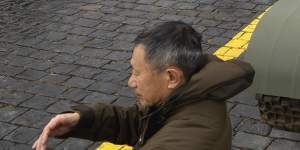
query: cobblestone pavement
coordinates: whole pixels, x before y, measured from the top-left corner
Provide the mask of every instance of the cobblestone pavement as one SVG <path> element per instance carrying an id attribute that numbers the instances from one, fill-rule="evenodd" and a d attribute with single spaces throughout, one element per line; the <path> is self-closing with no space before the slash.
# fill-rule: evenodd
<path id="1" fill-rule="evenodd" d="M 131 43 L 139 32 L 160 22 L 171 20 L 181 20 L 191 24 L 199 31 L 203 33 L 204 38 L 203 45 L 204 49 L 211 53 L 224 44 L 255 17 L 274 2 L 273 0 L 130 0 L 7 0 L 0 0 L 0 150 L 10 149 L 15 150 L 22 150 L 31 149 L 31 145 L 47 121 L 58 112 L 65 111 L 71 106 L 79 103 L 102 102 L 125 106 L 131 105 L 135 102 L 133 94 L 126 86 L 130 71 L 129 59 L 131 55 L 133 44 Z M 275 129 L 259 121 L 259 115 L 254 97 L 244 92 L 229 100 L 228 105 L 234 129 L 233 150 L 253 149 L 258 150 L 280 150 L 285 149 L 293 150 L 300 149 L 300 134 Z M 53 149 L 63 149 L 67 150 L 80 149 L 94 149 L 100 144 L 85 140 L 70 138 L 65 140 L 51 139 L 48 145 Z"/>

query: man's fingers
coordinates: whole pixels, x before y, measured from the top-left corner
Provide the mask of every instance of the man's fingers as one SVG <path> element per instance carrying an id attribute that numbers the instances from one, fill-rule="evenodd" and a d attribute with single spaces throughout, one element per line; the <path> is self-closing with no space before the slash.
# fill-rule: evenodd
<path id="1" fill-rule="evenodd" d="M 50 135 L 51 131 L 57 127 L 58 123 L 58 119 L 55 119 L 58 117 L 56 117 L 52 119 L 47 125 L 44 129 L 42 134 L 41 134 L 39 142 L 40 148 L 45 147 L 47 143 L 49 135 Z"/>
<path id="2" fill-rule="evenodd" d="M 42 150 L 46 149 L 48 139 L 51 134 L 52 131 L 53 133 L 53 129 L 55 129 L 59 123 L 59 120 L 57 116 L 52 119 L 51 120 L 46 126 L 43 130 L 43 131 L 40 136 L 38 140 L 36 142 L 33 147 L 37 149 L 38 150 Z"/>

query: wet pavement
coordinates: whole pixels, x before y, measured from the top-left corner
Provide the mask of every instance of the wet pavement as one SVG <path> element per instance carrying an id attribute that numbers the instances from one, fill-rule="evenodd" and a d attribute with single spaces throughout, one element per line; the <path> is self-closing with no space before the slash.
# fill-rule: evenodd
<path id="1" fill-rule="evenodd" d="M 70 106 L 80 103 L 102 102 L 125 106 L 131 105 L 136 102 L 134 96 L 127 86 L 127 80 L 130 74 L 130 68 L 129 61 L 133 46 L 132 42 L 139 32 L 161 22 L 172 20 L 181 20 L 191 24 L 196 29 L 203 34 L 203 47 L 208 53 L 212 53 L 228 41 L 245 26 L 268 7 L 273 4 L 275 0 L 128 0 L 33 0 L 1 0 L 0 5 L 0 150 L 23 150 L 30 149 L 33 142 L 39 134 L 43 126 L 57 113 L 68 110 Z M 284 149 L 295 150 L 300 150 L 300 134 L 274 129 L 260 121 L 257 103 L 253 96 L 246 91 L 227 101 L 234 129 L 233 150 L 253 149 L 258 150 L 280 150 Z M 100 143 L 80 139 L 70 138 L 65 140 L 57 139 L 50 139 L 49 148 L 70 150 L 77 149 L 95 149 Z"/>

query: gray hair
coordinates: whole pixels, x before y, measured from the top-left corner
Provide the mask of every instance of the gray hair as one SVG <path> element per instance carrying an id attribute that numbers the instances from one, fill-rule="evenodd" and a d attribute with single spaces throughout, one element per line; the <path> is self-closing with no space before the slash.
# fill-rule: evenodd
<path id="1" fill-rule="evenodd" d="M 146 62 L 150 64 L 156 71 L 160 71 L 164 70 L 167 66 L 175 66 L 182 70 L 186 80 L 189 80 L 194 73 L 198 71 L 204 66 L 206 62 L 206 58 L 202 51 L 201 42 L 202 41 L 201 34 L 197 33 L 191 26 L 185 23 L 178 21 L 170 21 L 162 24 L 148 31 L 146 31 L 138 35 L 138 36 L 135 40 L 135 45 L 142 44 L 145 46 L 145 58 Z"/>

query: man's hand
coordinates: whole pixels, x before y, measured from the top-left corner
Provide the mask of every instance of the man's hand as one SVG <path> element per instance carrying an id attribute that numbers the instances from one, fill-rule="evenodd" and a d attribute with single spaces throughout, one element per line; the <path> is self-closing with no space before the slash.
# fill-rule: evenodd
<path id="1" fill-rule="evenodd" d="M 74 127 L 78 124 L 80 116 L 78 113 L 68 113 L 64 114 L 60 114 L 51 119 L 49 123 L 47 124 L 43 130 L 43 131 L 39 137 L 35 142 L 32 147 L 33 149 L 40 150 L 46 150 L 48 137 L 59 136 L 60 136 L 71 131 L 73 127 Z"/>

